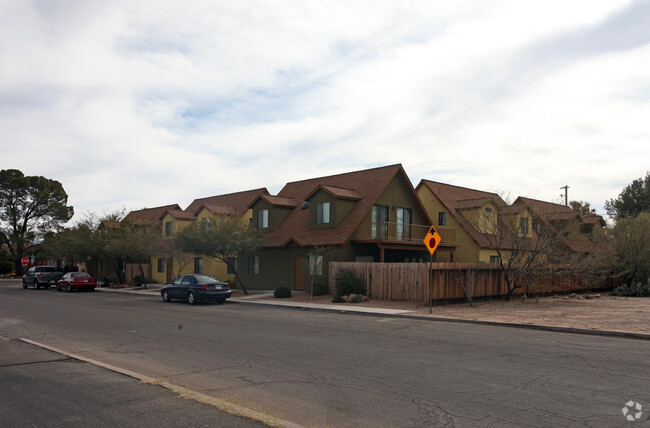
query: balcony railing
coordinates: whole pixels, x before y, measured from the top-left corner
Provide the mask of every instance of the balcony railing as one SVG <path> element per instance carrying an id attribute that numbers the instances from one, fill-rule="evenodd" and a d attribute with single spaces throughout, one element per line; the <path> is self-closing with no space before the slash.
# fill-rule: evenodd
<path id="1" fill-rule="evenodd" d="M 367 233 L 361 233 L 356 235 L 355 240 L 360 241 L 385 241 L 422 244 L 425 237 L 431 226 L 425 225 L 406 224 L 393 222 L 376 222 L 371 225 L 370 230 L 364 231 Z M 441 245 L 452 245 L 456 243 L 456 230 L 451 228 L 435 227 L 442 239 Z"/>

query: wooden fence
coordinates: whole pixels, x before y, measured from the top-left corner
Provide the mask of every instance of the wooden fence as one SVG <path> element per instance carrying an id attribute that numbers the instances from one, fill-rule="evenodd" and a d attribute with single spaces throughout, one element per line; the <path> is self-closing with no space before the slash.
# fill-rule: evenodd
<path id="1" fill-rule="evenodd" d="M 336 294 L 335 278 L 338 272 L 346 268 L 351 268 L 364 279 L 366 286 L 366 293 L 371 299 L 420 302 L 429 303 L 429 287 L 430 263 L 377 263 L 331 262 L 329 266 L 329 286 L 330 294 Z M 469 271 L 473 274 L 473 298 L 493 298 L 507 295 L 507 285 L 498 265 L 482 263 L 433 263 L 433 275 L 432 300 L 441 303 L 465 298 L 460 275 Z M 556 275 L 543 278 L 536 283 L 534 287 L 516 289 L 513 294 L 518 295 L 525 293 L 542 294 L 563 293 L 612 287 L 612 283 L 607 281 L 585 283 L 576 275 Z"/>
<path id="2" fill-rule="evenodd" d="M 141 265 L 144 272 L 145 279 L 150 280 L 152 271 L 151 264 L 147 263 L 143 263 L 141 264 L 126 264 L 125 275 L 124 281 L 128 285 L 135 285 L 133 279 L 136 276 L 140 276 L 140 267 Z"/>

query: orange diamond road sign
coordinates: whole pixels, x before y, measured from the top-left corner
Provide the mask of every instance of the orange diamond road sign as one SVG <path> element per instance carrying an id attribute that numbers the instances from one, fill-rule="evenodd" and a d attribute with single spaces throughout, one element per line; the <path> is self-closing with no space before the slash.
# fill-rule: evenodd
<path id="1" fill-rule="evenodd" d="M 429 251 L 432 256 L 441 241 L 441 237 L 436 230 L 434 226 L 431 226 L 427 234 L 424 238 L 423 241 L 425 245 Z"/>

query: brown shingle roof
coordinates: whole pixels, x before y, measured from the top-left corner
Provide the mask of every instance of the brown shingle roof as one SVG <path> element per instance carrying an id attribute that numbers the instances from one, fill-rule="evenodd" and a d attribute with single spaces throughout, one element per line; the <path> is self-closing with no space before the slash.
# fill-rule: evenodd
<path id="1" fill-rule="evenodd" d="M 460 211 L 464 209 L 479 208 L 489 202 L 493 203 L 499 207 L 504 207 L 508 205 L 497 193 L 488 192 L 427 180 L 423 180 L 418 184 L 418 188 L 425 186 L 432 192 L 445 207 L 450 215 L 455 219 L 479 246 L 487 249 L 490 245 L 486 238 L 480 233 L 475 228 Z"/>
<path id="2" fill-rule="evenodd" d="M 235 209 L 232 207 L 213 204 L 204 203 L 199 207 L 197 211 L 192 214 L 197 217 L 201 210 L 206 209 L 215 214 L 226 214 L 231 215 L 235 214 Z"/>
<path id="3" fill-rule="evenodd" d="M 326 192 L 339 199 L 356 200 L 361 199 L 361 195 L 353 189 L 342 188 L 334 186 L 324 185 L 319 185 L 304 198 L 308 199 L 319 190 L 323 190 Z"/>
<path id="4" fill-rule="evenodd" d="M 163 213 L 167 211 L 182 211 L 178 204 L 171 204 L 169 205 L 138 210 L 129 212 L 122 221 L 138 225 L 155 226 L 159 225 Z"/>
<path id="5" fill-rule="evenodd" d="M 295 201 L 289 198 L 285 198 L 277 196 L 267 195 L 261 195 L 260 198 L 266 201 L 273 206 L 278 207 L 291 208 L 295 208 L 299 205 Z"/>
<path id="6" fill-rule="evenodd" d="M 268 195 L 269 193 L 266 188 L 257 189 L 208 197 L 194 200 L 186 209 L 187 212 L 196 213 L 205 205 L 230 207 L 233 209 L 234 213 L 241 216 L 246 212 L 248 208 L 257 197 L 261 195 Z"/>
<path id="7" fill-rule="evenodd" d="M 306 200 L 316 189 L 322 188 L 350 198 L 356 199 L 356 203 L 336 228 L 314 229 L 309 229 L 310 210 L 297 208 L 293 210 L 276 230 L 270 233 L 263 247 L 282 247 L 293 243 L 304 246 L 312 246 L 343 245 L 348 241 L 361 222 L 392 180 L 399 174 L 410 184 L 409 180 L 401 165 L 397 164 L 389 166 L 287 183 L 282 190 L 278 193 L 278 197 L 301 202 Z"/>
<path id="8" fill-rule="evenodd" d="M 558 221 L 577 219 L 583 224 L 594 224 L 598 223 L 604 225 L 605 223 L 601 216 L 590 214 L 585 216 L 581 216 L 569 206 L 562 205 L 523 197 L 519 197 L 513 204 L 526 206 L 541 220 L 550 228 L 555 229 L 554 223 Z M 601 246 L 591 241 L 586 235 L 582 234 L 574 239 L 562 238 L 562 241 L 573 251 L 586 253 L 595 251 Z"/>

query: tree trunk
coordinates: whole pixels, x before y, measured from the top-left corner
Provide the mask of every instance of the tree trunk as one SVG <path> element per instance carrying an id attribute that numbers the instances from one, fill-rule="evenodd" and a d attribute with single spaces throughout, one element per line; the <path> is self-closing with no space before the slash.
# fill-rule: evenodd
<path id="1" fill-rule="evenodd" d="M 144 273 L 141 263 L 138 263 L 140 276 L 141 278 L 141 283 L 144 287 L 146 291 L 147 288 L 146 279 Z"/>
<path id="2" fill-rule="evenodd" d="M 20 258 L 16 259 L 18 260 L 14 260 L 14 267 L 16 275 L 17 276 L 22 276 L 23 272 L 24 274 L 22 264 Z"/>

